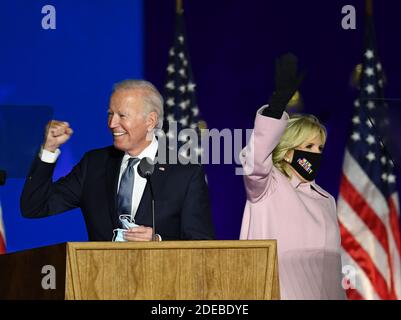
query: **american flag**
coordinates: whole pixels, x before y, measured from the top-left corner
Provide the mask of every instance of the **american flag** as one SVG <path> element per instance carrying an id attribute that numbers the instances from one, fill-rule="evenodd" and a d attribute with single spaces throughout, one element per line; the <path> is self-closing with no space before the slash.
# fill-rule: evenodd
<path id="1" fill-rule="evenodd" d="M 167 80 L 165 86 L 165 91 L 164 95 L 165 101 L 165 118 L 164 129 L 169 139 L 178 139 L 178 147 L 187 141 L 194 142 L 186 135 L 179 135 L 178 137 L 174 136 L 183 129 L 190 128 L 195 130 L 198 135 L 199 130 L 206 127 L 205 122 L 201 119 L 199 109 L 197 104 L 195 91 L 196 85 L 193 77 L 191 65 L 186 42 L 187 40 L 185 29 L 183 12 L 181 9 L 176 15 L 176 21 L 174 42 L 169 51 L 169 61 L 167 69 Z M 193 148 L 195 155 L 198 159 L 202 152 L 200 146 L 200 136 L 198 136 L 198 145 Z M 171 122 L 176 122 L 177 126 L 177 133 L 172 130 Z M 188 153 L 182 154 L 179 155 L 186 157 L 190 156 Z"/>
<path id="2" fill-rule="evenodd" d="M 382 123 L 376 115 L 383 112 L 387 107 L 383 100 L 383 76 L 382 67 L 377 54 L 372 16 L 370 14 L 367 19 L 366 40 L 364 57 L 360 80 L 359 97 L 354 104 L 354 114 L 352 120 L 352 128 L 348 143 L 346 147 L 339 196 L 337 205 L 342 244 L 342 259 L 343 265 L 354 267 L 355 287 L 347 290 L 348 299 L 401 299 L 401 255 L 399 213 L 399 203 L 396 182 L 396 175 L 394 165 L 377 130 Z"/>
<path id="3" fill-rule="evenodd" d="M 0 204 L 0 254 L 2 254 L 6 252 L 5 237 L 4 227 L 2 217 L 2 212 L 1 201 Z"/>

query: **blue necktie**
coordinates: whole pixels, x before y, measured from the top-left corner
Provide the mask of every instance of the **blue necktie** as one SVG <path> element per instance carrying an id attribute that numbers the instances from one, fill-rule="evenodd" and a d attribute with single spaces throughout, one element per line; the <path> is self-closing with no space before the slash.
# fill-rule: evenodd
<path id="1" fill-rule="evenodd" d="M 117 211 L 119 216 L 122 215 L 131 215 L 132 205 L 132 195 L 134 183 L 135 176 L 135 172 L 134 168 L 135 164 L 141 160 L 138 158 L 129 158 L 127 167 L 124 172 L 121 178 L 117 199 L 118 203 L 118 209 Z"/>

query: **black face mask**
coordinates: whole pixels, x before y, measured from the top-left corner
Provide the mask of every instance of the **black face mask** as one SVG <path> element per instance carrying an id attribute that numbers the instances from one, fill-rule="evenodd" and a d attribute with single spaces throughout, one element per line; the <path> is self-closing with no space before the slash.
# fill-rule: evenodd
<path id="1" fill-rule="evenodd" d="M 308 181 L 312 181 L 316 178 L 316 174 L 320 166 L 322 155 L 321 153 L 316 153 L 305 151 L 294 149 L 294 153 L 292 162 L 290 164 L 304 179 Z"/>

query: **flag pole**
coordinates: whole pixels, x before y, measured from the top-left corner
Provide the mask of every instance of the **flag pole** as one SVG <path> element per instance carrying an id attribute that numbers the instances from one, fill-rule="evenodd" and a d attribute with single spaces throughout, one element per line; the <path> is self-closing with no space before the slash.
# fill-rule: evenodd
<path id="1" fill-rule="evenodd" d="M 178 14 L 182 14 L 183 10 L 183 0 L 176 0 L 176 13 Z"/>
<path id="2" fill-rule="evenodd" d="M 372 17 L 373 15 L 373 0 L 365 0 L 366 12 L 366 13 L 368 17 Z"/>

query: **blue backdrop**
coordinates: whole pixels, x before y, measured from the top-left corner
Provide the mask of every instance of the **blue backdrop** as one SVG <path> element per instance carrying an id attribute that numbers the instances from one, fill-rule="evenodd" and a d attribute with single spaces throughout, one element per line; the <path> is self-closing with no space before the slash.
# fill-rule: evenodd
<path id="1" fill-rule="evenodd" d="M 353 101 L 358 92 L 349 85 L 350 76 L 354 66 L 362 61 L 364 0 L 306 1 L 287 0 L 273 1 L 212 0 L 194 1 L 184 0 L 187 34 L 194 76 L 197 83 L 198 104 L 209 128 L 252 128 L 255 111 L 266 102 L 274 86 L 274 59 L 283 52 L 292 51 L 299 57 L 301 67 L 307 68 L 307 76 L 301 89 L 305 106 L 303 111 L 316 114 L 328 127 L 329 137 L 318 181 L 328 191 L 337 196 L 344 149 L 351 117 Z M 81 157 L 86 150 L 111 143 L 106 124 L 106 113 L 111 86 L 114 82 L 127 78 L 147 78 L 163 92 L 169 48 L 173 40 L 175 0 L 57 0 L 53 1 L 5 0 L 0 3 L 0 104 L 32 104 L 53 106 L 55 118 L 69 121 L 75 132 L 73 137 L 63 149 L 56 171 L 57 176 L 65 174 Z M 86 240 L 86 234 L 82 218 L 78 210 L 46 219 L 30 220 L 21 218 L 18 204 L 22 183 L 22 179 L 10 179 L 0 191 L 7 237 L 8 252 L 60 242 Z M 242 176 L 235 176 L 234 165 L 207 165 L 207 170 L 214 218 L 218 239 L 237 239 L 245 200 Z M 375 17 L 379 51 L 388 81 L 386 91 L 387 97 L 400 97 L 401 65 L 401 48 L 398 41 L 400 2 L 396 0 L 375 2 Z M 341 26 L 341 7 L 352 3 L 357 9 L 357 30 L 343 30 Z M 56 7 L 56 30 L 42 30 L 42 6 L 50 4 Z"/>
<path id="2" fill-rule="evenodd" d="M 138 0 L 78 0 L 74 1 L 62 0 L 51 1 L 7 0 L 0 3 L 0 104 L 33 105 L 48 105 L 54 108 L 54 118 L 68 121 L 74 130 L 73 138 L 62 149 L 62 155 L 56 169 L 56 176 L 65 175 L 88 149 L 106 145 L 112 142 L 107 127 L 107 115 L 108 101 L 113 83 L 126 78 L 141 78 L 143 74 L 143 16 L 142 1 Z M 11 251 L 68 241 L 78 241 L 87 239 L 84 223 L 79 210 L 45 219 L 31 220 L 22 218 L 19 209 L 19 198 L 22 186 L 22 179 L 9 179 L 4 187 L 0 188 L 0 192 L 7 238 L 7 250 Z M 42 7 L 48 4 L 54 5 L 56 12 L 56 30 L 42 30 Z M 18 144 L 23 137 L 19 137 L 12 142 Z M 15 117 L 25 117 L 22 113 Z"/>

